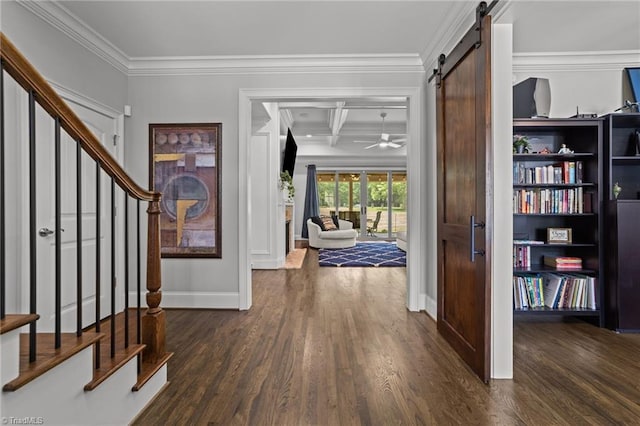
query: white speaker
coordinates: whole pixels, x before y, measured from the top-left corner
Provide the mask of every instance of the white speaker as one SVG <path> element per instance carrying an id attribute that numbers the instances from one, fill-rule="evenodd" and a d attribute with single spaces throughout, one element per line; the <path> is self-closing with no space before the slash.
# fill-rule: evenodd
<path id="1" fill-rule="evenodd" d="M 549 80 L 544 78 L 529 78 L 513 86 L 513 114 L 514 118 L 549 118 L 551 98 Z"/>

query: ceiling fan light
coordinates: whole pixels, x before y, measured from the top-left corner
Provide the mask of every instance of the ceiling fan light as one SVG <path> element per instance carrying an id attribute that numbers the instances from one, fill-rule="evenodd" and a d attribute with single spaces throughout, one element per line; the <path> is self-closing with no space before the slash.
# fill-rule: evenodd
<path id="1" fill-rule="evenodd" d="M 382 133 L 381 136 L 381 140 L 386 141 L 384 142 L 388 142 L 390 137 L 390 135 L 385 133 Z"/>
<path id="2" fill-rule="evenodd" d="M 380 142 L 379 145 L 381 148 L 385 148 L 389 146 L 389 143 L 387 142 Z"/>

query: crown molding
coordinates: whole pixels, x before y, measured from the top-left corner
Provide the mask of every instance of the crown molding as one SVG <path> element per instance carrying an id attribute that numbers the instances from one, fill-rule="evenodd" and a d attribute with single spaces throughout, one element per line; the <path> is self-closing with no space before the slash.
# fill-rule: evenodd
<path id="1" fill-rule="evenodd" d="M 432 40 L 430 44 L 426 46 L 421 55 L 424 67 L 431 74 L 430 70 L 438 67 L 437 60 L 441 53 L 449 54 L 460 41 L 475 22 L 477 3 L 461 1 L 456 3 L 442 22 L 441 29 L 438 33 L 442 35 L 440 38 Z M 490 14 L 494 23 L 504 15 L 507 10 L 511 7 L 513 0 L 501 0 L 495 5 Z"/>
<path id="2" fill-rule="evenodd" d="M 52 26 L 60 31 L 105 61 L 124 74 L 128 74 L 128 69 L 129 61 L 127 56 L 119 49 L 109 42 L 65 8 L 59 4 L 54 2 L 44 2 L 29 0 L 17 0 L 17 3 Z"/>
<path id="3" fill-rule="evenodd" d="M 105 61 L 124 74 L 130 76 L 187 75 L 271 74 L 276 73 L 406 73 L 425 72 L 418 54 L 343 55 L 306 55 L 230 56 L 174 57 L 128 57 L 125 53 L 115 46 L 61 5 L 54 2 L 42 2 L 31 0 L 16 0 L 20 5 Z"/>
<path id="4" fill-rule="evenodd" d="M 190 75 L 260 74 L 323 73 L 421 73 L 425 72 L 418 54 L 381 54 L 379 55 L 279 55 L 257 56 L 225 56 L 191 57 L 159 57 L 131 58 L 129 68 L 129 76 Z"/>
<path id="5" fill-rule="evenodd" d="M 536 71 L 556 72 L 573 71 L 619 71 L 626 67 L 640 66 L 640 50 L 634 50 L 630 51 L 594 51 L 572 52 L 541 52 L 513 53 L 513 72 Z"/>
<path id="6" fill-rule="evenodd" d="M 441 27 L 438 32 L 441 36 L 431 41 L 423 50 L 421 56 L 424 68 L 430 70 L 437 67 L 437 62 L 438 56 L 442 53 L 447 54 L 459 41 L 469 29 L 475 18 L 474 10 L 477 4 L 463 1 L 459 2 L 452 2 L 452 6 L 449 12 L 441 22 Z"/>

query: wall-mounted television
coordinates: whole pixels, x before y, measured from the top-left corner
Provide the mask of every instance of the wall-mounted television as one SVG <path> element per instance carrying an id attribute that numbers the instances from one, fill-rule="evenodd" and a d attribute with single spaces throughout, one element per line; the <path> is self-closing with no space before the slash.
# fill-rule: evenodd
<path id="1" fill-rule="evenodd" d="M 629 100 L 633 102 L 640 102 L 640 68 L 625 68 L 625 73 L 627 78 L 628 90 L 624 90 L 624 94 L 625 98 L 623 101 Z M 633 99 L 627 99 L 631 97 Z"/>
<path id="2" fill-rule="evenodd" d="M 282 172 L 288 172 L 291 177 L 293 177 L 294 170 L 297 152 L 297 145 L 293 136 L 290 129 L 288 129 L 283 158 L 282 165 Z"/>

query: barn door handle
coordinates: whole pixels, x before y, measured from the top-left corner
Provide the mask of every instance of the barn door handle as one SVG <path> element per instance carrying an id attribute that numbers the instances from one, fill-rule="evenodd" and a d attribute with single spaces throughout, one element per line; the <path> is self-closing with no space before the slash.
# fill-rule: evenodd
<path id="1" fill-rule="evenodd" d="M 471 214 L 470 219 L 470 261 L 475 263 L 475 256 L 478 255 L 485 256 L 485 250 L 483 249 L 475 250 L 475 228 L 479 228 L 484 229 L 486 224 L 483 222 L 475 222 L 475 216 Z"/>

